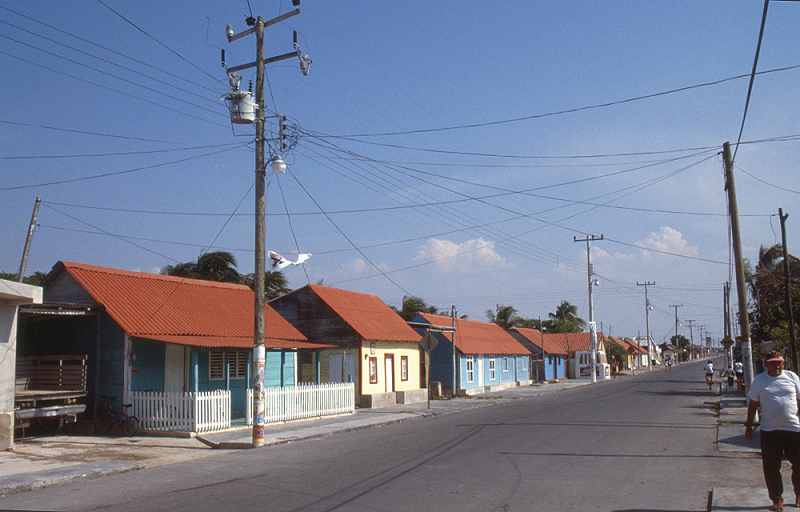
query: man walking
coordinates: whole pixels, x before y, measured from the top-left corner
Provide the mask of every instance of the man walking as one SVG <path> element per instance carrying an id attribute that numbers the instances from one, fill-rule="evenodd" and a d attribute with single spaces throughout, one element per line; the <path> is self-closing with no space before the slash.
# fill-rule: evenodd
<path id="1" fill-rule="evenodd" d="M 749 401 L 747 413 L 745 436 L 751 442 L 753 437 L 753 422 L 757 408 L 761 407 L 761 448 L 763 472 L 769 496 L 773 504 L 771 511 L 783 511 L 783 484 L 780 472 L 783 453 L 792 464 L 791 480 L 796 494 L 795 506 L 800 506 L 800 419 L 798 415 L 798 399 L 800 399 L 800 379 L 797 374 L 784 369 L 784 359 L 780 352 L 772 352 L 765 361 L 766 371 L 757 375 L 754 379 L 747 397 Z"/>

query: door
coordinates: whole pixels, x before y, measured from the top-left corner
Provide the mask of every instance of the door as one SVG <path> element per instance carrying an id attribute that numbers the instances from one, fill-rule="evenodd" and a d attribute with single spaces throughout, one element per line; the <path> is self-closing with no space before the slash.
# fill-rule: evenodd
<path id="1" fill-rule="evenodd" d="M 164 392 L 185 392 L 184 386 L 185 378 L 185 363 L 184 346 L 167 343 L 165 345 L 165 364 L 164 387 Z"/>
<path id="2" fill-rule="evenodd" d="M 394 392 L 394 375 L 393 368 L 394 360 L 393 355 L 385 355 L 385 364 L 386 386 L 386 392 Z"/>

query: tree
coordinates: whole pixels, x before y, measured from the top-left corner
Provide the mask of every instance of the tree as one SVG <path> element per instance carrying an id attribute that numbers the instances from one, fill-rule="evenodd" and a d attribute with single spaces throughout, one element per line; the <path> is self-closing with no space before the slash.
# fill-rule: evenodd
<path id="1" fill-rule="evenodd" d="M 288 281 L 280 269 L 275 271 L 265 271 L 264 282 L 265 297 L 267 301 L 275 299 L 292 291 L 288 286 Z M 254 274 L 250 273 L 241 277 L 241 283 L 246 285 L 252 289 L 254 289 Z"/>
<path id="2" fill-rule="evenodd" d="M 232 253 L 225 251 L 203 252 L 195 262 L 180 263 L 174 266 L 166 266 L 161 270 L 161 274 L 196 279 L 230 283 L 242 283 L 242 277 L 236 269 L 237 264 L 235 258 Z"/>
<path id="3" fill-rule="evenodd" d="M 45 272 L 37 271 L 32 274 L 23 278 L 23 283 L 36 286 L 40 286 L 44 280 L 47 275 Z M 18 279 L 18 273 L 0 272 L 0 279 L 3 279 L 16 282 Z"/>
<path id="4" fill-rule="evenodd" d="M 422 299 L 418 297 L 407 295 L 403 297 L 402 306 L 399 310 L 395 306 L 390 306 L 393 310 L 399 314 L 404 320 L 409 321 L 418 313 L 424 313 L 437 314 L 438 310 L 435 306 L 429 305 Z"/>
<path id="5" fill-rule="evenodd" d="M 788 327 L 789 317 L 785 297 L 785 277 L 783 265 L 783 247 L 779 244 L 768 248 L 761 246 L 759 252 L 759 258 L 754 270 L 746 269 L 746 280 L 751 297 L 750 308 L 751 331 L 754 343 L 773 340 L 781 341 L 785 345 L 790 341 Z M 792 298 L 793 314 L 796 326 L 800 321 L 800 263 L 800 259 L 789 254 L 790 291 Z"/>
<path id="6" fill-rule="evenodd" d="M 618 363 L 617 368 L 621 369 L 624 368 L 624 364 L 627 359 L 628 354 L 624 347 L 610 339 L 606 339 L 605 343 L 606 351 L 609 361 L 613 360 Z"/>
<path id="7" fill-rule="evenodd" d="M 487 319 L 503 328 L 507 330 L 520 325 L 525 320 L 516 314 L 517 310 L 513 306 L 497 304 L 495 313 L 488 309 L 486 312 Z"/>
<path id="8" fill-rule="evenodd" d="M 577 307 L 571 304 L 567 301 L 562 301 L 560 305 L 557 307 L 555 312 L 548 313 L 550 320 L 545 326 L 547 332 L 582 332 L 587 324 L 585 320 L 577 316 Z"/>

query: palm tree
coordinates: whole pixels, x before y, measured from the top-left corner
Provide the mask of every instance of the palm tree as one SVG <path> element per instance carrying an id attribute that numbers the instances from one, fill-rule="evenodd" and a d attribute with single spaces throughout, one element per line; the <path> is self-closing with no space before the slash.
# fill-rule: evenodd
<path id="1" fill-rule="evenodd" d="M 525 320 L 516 314 L 517 310 L 513 306 L 496 304 L 496 311 L 487 310 L 486 315 L 489 320 L 507 330 L 520 325 Z"/>
<path id="2" fill-rule="evenodd" d="M 785 295 L 785 277 L 783 265 L 783 247 L 778 244 L 768 248 L 760 246 L 758 261 L 754 271 L 746 270 L 746 279 L 753 302 L 751 320 L 753 327 L 753 333 L 755 341 L 763 341 L 769 339 L 780 339 L 789 340 L 788 330 L 789 316 Z M 790 281 L 793 296 L 797 298 L 800 282 L 800 260 L 790 254 L 788 257 Z M 798 305 L 793 297 L 794 317 L 798 319 Z"/>
<path id="3" fill-rule="evenodd" d="M 265 271 L 264 282 L 265 297 L 267 301 L 271 300 L 286 294 L 292 291 L 288 286 L 288 281 L 280 269 L 275 271 Z M 246 285 L 252 289 L 254 289 L 254 274 L 250 273 L 241 277 L 241 283 Z"/>
<path id="4" fill-rule="evenodd" d="M 162 269 L 161 273 L 167 275 L 220 282 L 231 283 L 241 283 L 241 276 L 236 269 L 236 261 L 232 253 L 225 251 L 203 252 L 195 262 L 180 263 L 174 266 L 167 266 Z"/>
<path id="5" fill-rule="evenodd" d="M 577 316 L 577 307 L 571 304 L 567 301 L 562 301 L 554 313 L 547 313 L 552 322 L 552 330 L 558 332 L 582 332 L 586 325 L 586 321 Z"/>
<path id="6" fill-rule="evenodd" d="M 418 297 L 407 295 L 403 297 L 402 306 L 400 310 L 393 306 L 389 306 L 402 317 L 404 320 L 409 321 L 418 313 L 424 313 L 437 314 L 439 309 L 435 306 L 429 305 L 422 299 Z"/>
<path id="7" fill-rule="evenodd" d="M 564 333 L 566 341 L 566 349 L 569 358 L 570 350 L 568 332 L 582 332 L 586 324 L 584 320 L 577 316 L 577 307 L 565 300 L 557 307 L 555 313 L 547 313 L 551 320 L 551 325 L 554 331 L 557 330 Z"/>

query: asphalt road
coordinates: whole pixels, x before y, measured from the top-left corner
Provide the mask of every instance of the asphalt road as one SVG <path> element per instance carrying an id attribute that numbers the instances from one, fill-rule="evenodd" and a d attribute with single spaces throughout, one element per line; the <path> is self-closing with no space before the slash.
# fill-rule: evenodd
<path id="1" fill-rule="evenodd" d="M 700 362 L 674 367 L 670 373 L 662 370 L 537 397 L 523 398 L 485 407 L 254 450 L 226 452 L 196 460 L 57 486 L 5 497 L 0 504 L 5 509 L 86 510 L 102 509 L 167 511 L 268 510 L 291 511 L 466 510 L 558 511 L 571 510 L 626 511 L 707 511 L 710 491 L 724 474 L 728 486 L 757 485 L 761 479 L 759 458 L 719 453 L 716 448 L 716 400 L 704 382 Z"/>

